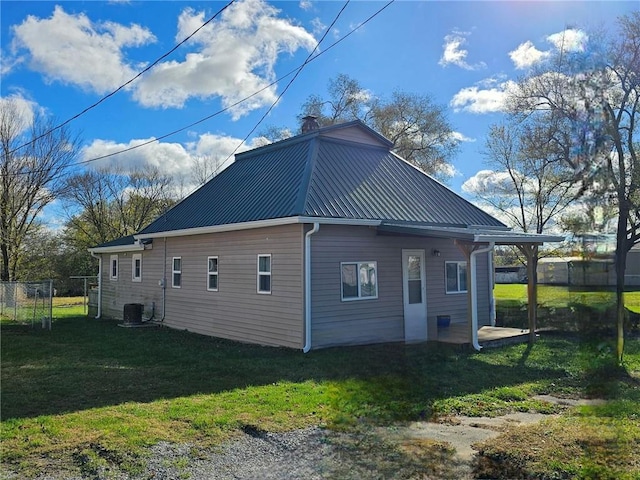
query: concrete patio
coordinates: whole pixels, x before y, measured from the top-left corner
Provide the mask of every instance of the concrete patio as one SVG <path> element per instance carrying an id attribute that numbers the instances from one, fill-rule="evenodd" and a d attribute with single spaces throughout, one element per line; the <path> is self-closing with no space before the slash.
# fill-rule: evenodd
<path id="1" fill-rule="evenodd" d="M 479 328 L 478 333 L 478 341 L 481 346 L 485 348 L 495 347 L 515 343 L 526 343 L 528 340 L 529 330 L 516 328 L 498 327 L 484 326 Z M 463 345 L 472 344 L 469 335 L 469 326 L 465 323 L 453 323 L 446 327 L 438 327 L 435 338 L 431 337 L 432 340 L 444 343 Z"/>

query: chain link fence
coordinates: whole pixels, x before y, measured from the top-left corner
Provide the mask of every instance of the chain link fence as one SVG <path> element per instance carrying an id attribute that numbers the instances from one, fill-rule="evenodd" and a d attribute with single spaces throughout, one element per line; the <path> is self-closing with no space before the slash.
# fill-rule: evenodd
<path id="1" fill-rule="evenodd" d="M 53 280 L 45 280 L 43 281 L 15 282 L 0 282 L 0 323 L 5 324 L 18 324 L 35 326 L 40 325 L 44 328 L 51 329 L 53 289 Z"/>

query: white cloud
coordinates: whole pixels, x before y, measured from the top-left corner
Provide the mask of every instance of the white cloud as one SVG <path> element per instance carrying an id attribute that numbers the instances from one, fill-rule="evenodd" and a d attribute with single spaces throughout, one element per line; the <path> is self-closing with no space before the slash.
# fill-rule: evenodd
<path id="1" fill-rule="evenodd" d="M 323 33 L 326 30 L 327 26 L 322 22 L 320 18 L 316 17 L 311 22 L 312 27 L 315 35 L 319 35 Z"/>
<path id="2" fill-rule="evenodd" d="M 518 69 L 526 69 L 550 56 L 550 52 L 541 51 L 536 48 L 530 40 L 518 46 L 514 51 L 508 53 L 517 70 Z"/>
<path id="3" fill-rule="evenodd" d="M 138 25 L 125 26 L 111 22 L 94 23 L 84 14 L 71 15 L 66 13 L 61 6 L 56 6 L 51 17 L 41 19 L 30 15 L 23 23 L 12 27 L 14 35 L 11 47 L 14 55 L 24 50 L 29 51 L 28 62 L 30 68 L 43 74 L 47 80 L 77 85 L 100 94 L 106 93 L 116 88 L 135 75 L 139 67 L 129 65 L 123 55 L 123 48 L 140 46 L 154 42 L 155 38 L 149 30 Z"/>
<path id="4" fill-rule="evenodd" d="M 462 184 L 461 188 L 463 192 L 474 196 L 480 196 L 486 192 L 493 192 L 498 191 L 505 192 L 513 190 L 513 184 L 508 172 L 505 171 L 499 172 L 491 170 L 480 170 L 473 176 L 468 179 Z"/>
<path id="5" fill-rule="evenodd" d="M 470 34 L 466 32 L 460 32 L 454 31 L 453 33 L 445 36 L 443 47 L 443 53 L 439 61 L 439 65 L 445 67 L 449 65 L 455 65 L 468 70 L 474 70 L 487 67 L 486 66 L 483 61 L 473 65 L 466 62 L 468 51 L 462 47 L 467 41 L 466 37 Z"/>
<path id="6" fill-rule="evenodd" d="M 516 86 L 515 82 L 508 80 L 501 83 L 493 84 L 496 86 L 483 86 L 486 84 L 481 84 L 477 86 L 466 87 L 456 93 L 450 102 L 450 106 L 457 112 L 463 111 L 471 113 L 476 113 L 480 114 L 504 111 L 506 98 L 510 89 Z"/>
<path id="7" fill-rule="evenodd" d="M 130 171 L 147 167 L 153 167 L 163 174 L 169 175 L 182 185 L 187 185 L 192 181 L 191 177 L 193 168 L 196 162 L 205 157 L 214 163 L 225 168 L 232 164 L 234 160 L 232 153 L 240 153 L 254 147 L 260 143 L 244 144 L 240 138 L 206 133 L 201 135 L 195 140 L 184 145 L 179 143 L 153 142 L 136 149 L 99 160 L 92 161 L 87 165 L 96 168 L 119 168 L 125 171 Z M 85 162 L 89 160 L 118 152 L 153 140 L 152 137 L 147 139 L 134 139 L 125 143 L 121 143 L 108 140 L 97 139 L 83 149 L 81 153 L 81 160 Z"/>
<path id="8" fill-rule="evenodd" d="M 309 0 L 301 0 L 299 3 L 300 8 L 303 10 L 311 10 L 313 6 L 313 2 Z"/>
<path id="9" fill-rule="evenodd" d="M 292 54 L 302 47 L 310 51 L 317 45 L 314 36 L 302 27 L 287 19 L 279 17 L 280 11 L 261 0 L 242 0 L 227 8 L 220 17 L 198 32 L 188 43 L 190 51 L 181 59 L 162 62 L 129 87 L 134 99 L 144 107 L 181 108 L 190 98 L 207 99 L 220 97 L 223 107 L 230 108 L 234 120 L 252 110 L 273 103 L 277 97 L 277 86 L 269 86 L 276 78 L 274 70 L 278 58 L 283 54 Z M 29 17 L 19 25 L 13 26 L 12 58 L 3 58 L 3 71 L 8 71 L 23 60 L 24 54 L 30 68 L 43 74 L 48 81 L 56 81 L 77 86 L 101 94 L 108 93 L 132 78 L 145 67 L 127 59 L 125 49 L 148 44 L 156 40 L 152 32 L 139 25 L 124 25 L 111 22 L 93 22 L 84 14 L 67 14 L 61 6 L 56 6 L 50 18 Z M 205 22 L 205 13 L 186 8 L 179 17 L 177 23 L 176 42 L 183 40 Z M 251 99 L 235 107 L 235 103 L 254 94 Z"/>
<path id="10" fill-rule="evenodd" d="M 566 30 L 547 36 L 546 40 L 553 45 L 556 50 L 567 52 L 584 52 L 588 40 L 588 36 L 584 31 L 577 29 L 566 29 Z M 548 50 L 544 51 L 537 49 L 531 41 L 526 41 L 508 54 L 517 69 L 526 69 L 546 59 L 551 55 L 552 51 Z"/>
<path id="11" fill-rule="evenodd" d="M 584 31 L 577 29 L 567 29 L 556 34 L 548 35 L 547 40 L 558 50 L 565 51 L 580 52 L 584 51 L 588 40 L 588 36 Z"/>
<path id="12" fill-rule="evenodd" d="M 25 132 L 33 122 L 36 112 L 41 109 L 37 103 L 30 100 L 19 94 L 14 94 L 0 98 L 0 109 L 7 112 L 6 108 L 10 105 L 14 108 L 18 118 L 16 119 L 19 123 L 16 125 L 20 128 L 19 133 Z"/>
<path id="13" fill-rule="evenodd" d="M 180 143 L 166 143 L 156 142 L 139 148 L 103 159 L 93 161 L 89 164 L 95 168 L 107 168 L 116 167 L 128 171 L 151 166 L 157 168 L 164 174 L 182 176 L 191 163 L 191 155 Z M 109 140 L 96 139 L 82 150 L 81 154 L 82 162 L 95 158 L 119 152 L 125 149 L 137 146 L 154 139 L 133 139 L 126 143 L 120 143 Z"/>
<path id="14" fill-rule="evenodd" d="M 460 132 L 455 131 L 451 133 L 451 137 L 455 140 L 459 142 L 476 142 L 476 139 L 465 136 L 464 134 Z"/>
<path id="15" fill-rule="evenodd" d="M 443 162 L 445 163 L 438 164 L 436 168 L 435 174 L 437 178 L 446 179 L 452 178 L 455 176 L 461 175 L 461 172 L 455 168 L 455 166 L 449 163 Z"/>
<path id="16" fill-rule="evenodd" d="M 315 38 L 303 28 L 285 19 L 277 18 L 280 11 L 260 0 L 246 0 L 234 4 L 222 13 L 221 19 L 207 25 L 188 43 L 197 50 L 187 54 L 184 60 L 163 62 L 150 71 L 136 86 L 135 99 L 143 105 L 150 107 L 182 107 L 189 98 L 206 99 L 219 96 L 224 107 L 230 108 L 235 119 L 252 110 L 270 104 L 276 100 L 276 86 L 267 87 L 275 78 L 274 67 L 281 53 L 293 54 L 299 48 L 313 49 L 316 44 Z M 205 13 L 186 8 L 179 17 L 177 38 L 182 39 L 205 22 Z M 257 92 L 262 89 L 260 93 L 238 106 L 232 106 L 237 102 Z"/>

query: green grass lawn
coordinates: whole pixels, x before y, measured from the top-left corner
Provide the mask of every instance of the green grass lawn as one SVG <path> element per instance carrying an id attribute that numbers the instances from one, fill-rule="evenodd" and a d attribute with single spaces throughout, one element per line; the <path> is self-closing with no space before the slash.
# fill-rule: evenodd
<path id="1" fill-rule="evenodd" d="M 387 425 L 397 421 L 428 419 L 452 414 L 497 415 L 512 411 L 558 412 L 561 408 L 530 398 L 541 393 L 578 397 L 593 396 L 609 399 L 608 409 L 567 413 L 562 418 L 593 431 L 596 439 L 588 444 L 573 442 L 579 451 L 570 459 L 557 458 L 543 449 L 544 437 L 538 442 L 543 456 L 557 470 L 586 478 L 619 443 L 621 451 L 603 470 L 611 478 L 638 478 L 640 471 L 636 453 L 640 447 L 639 391 L 640 367 L 640 340 L 627 341 L 626 371 L 611 366 L 613 341 L 580 342 L 560 336 L 544 337 L 530 349 L 525 344 L 478 352 L 436 345 L 384 345 L 320 350 L 305 354 L 294 350 L 246 345 L 164 328 L 121 328 L 114 322 L 59 314 L 51 331 L 3 325 L 1 339 L 1 421 L 2 463 L 28 479 L 55 459 L 65 459 L 72 465 L 82 458 L 82 466 L 107 462 L 133 474 L 141 467 L 146 447 L 161 441 L 193 443 L 194 448 L 213 446 L 248 427 L 270 431 L 282 431 L 313 425 L 348 431 L 367 425 Z M 579 471 L 579 458 L 589 459 L 590 470 Z M 538 441 L 539 435 L 532 431 L 530 441 Z"/>
<path id="2" fill-rule="evenodd" d="M 546 285 L 538 285 L 538 304 L 542 306 L 551 307 L 565 307 L 571 303 L 580 303 L 598 309 L 603 309 L 615 305 L 615 292 L 611 290 L 597 290 L 587 291 L 575 289 L 570 289 L 564 286 Z M 512 302 L 527 303 L 527 284 L 496 284 L 494 291 L 496 302 Z M 625 305 L 628 309 L 636 313 L 640 313 L 640 291 L 628 291 L 624 293 Z"/>

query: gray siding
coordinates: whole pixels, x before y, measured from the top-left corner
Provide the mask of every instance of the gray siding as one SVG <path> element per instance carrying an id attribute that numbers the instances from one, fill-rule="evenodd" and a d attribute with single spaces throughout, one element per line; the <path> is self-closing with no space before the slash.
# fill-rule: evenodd
<path id="1" fill-rule="evenodd" d="M 403 298 L 402 293 L 402 249 L 424 249 L 427 281 L 427 314 L 430 319 L 440 315 L 450 315 L 453 322 L 467 322 L 467 297 L 465 293 L 447 294 L 445 283 L 445 261 L 465 261 L 464 255 L 452 240 L 446 239 L 378 235 L 374 228 L 322 225 L 319 232 L 312 236 L 312 343 L 314 348 L 345 344 L 363 344 L 404 340 Z M 378 299 L 345 302 L 341 300 L 340 263 L 351 261 L 376 261 L 378 272 Z M 479 323 L 489 323 L 489 313 L 487 255 L 483 254 L 478 257 L 478 301 L 480 316 Z M 433 249 L 440 250 L 440 257 L 432 256 Z"/>
<path id="2" fill-rule="evenodd" d="M 302 225 L 284 226 L 166 239 L 166 312 L 164 323 L 168 326 L 213 336 L 254 343 L 302 348 L 304 339 L 303 262 L 304 238 Z M 430 321 L 438 315 L 450 315 L 453 322 L 467 322 L 467 294 L 446 294 L 445 279 L 445 262 L 449 260 L 465 261 L 464 255 L 451 239 L 378 235 L 374 228 L 324 225 L 311 237 L 312 253 L 312 347 L 404 341 L 402 281 L 402 249 L 424 249 L 426 266 L 427 314 Z M 102 311 L 104 316 L 121 319 L 125 303 L 144 303 L 144 318 L 154 315 L 158 321 L 163 315 L 162 288 L 159 284 L 164 274 L 165 245 L 163 239 L 154 239 L 153 248 L 142 252 L 142 283 L 131 282 L 131 252 L 119 253 L 119 277 L 116 282 L 109 279 L 109 254 L 103 254 Z M 373 300 L 341 301 L 340 262 L 376 261 L 378 270 L 378 298 Z M 489 324 L 490 318 L 487 254 L 478 255 L 478 290 L 479 324 Z M 257 294 L 257 254 L 272 254 L 272 295 Z M 207 291 L 207 256 L 218 256 L 219 288 L 217 292 Z M 178 289 L 171 286 L 171 261 L 176 255 L 182 258 L 182 286 Z M 432 256 L 433 249 L 440 250 L 440 257 Z"/>
<path id="3" fill-rule="evenodd" d="M 303 237 L 301 224 L 277 227 L 170 238 L 166 239 L 166 310 L 164 325 L 213 336 L 254 343 L 301 348 L 303 340 L 303 263 Z M 162 289 L 159 284 L 163 277 L 164 243 L 162 239 L 154 239 L 153 250 L 145 250 L 143 258 L 143 282 L 132 284 L 130 267 L 127 278 L 120 277 L 117 282 L 109 281 L 107 269 L 103 278 L 103 313 L 114 318 L 122 318 L 124 303 L 145 303 L 145 316 L 151 308 L 151 302 L 155 302 L 157 320 L 162 317 Z M 271 254 L 272 276 L 272 294 L 257 294 L 257 254 Z M 207 260 L 208 256 L 218 256 L 219 283 L 218 291 L 207 291 Z M 182 288 L 173 288 L 171 284 L 172 257 L 182 257 Z M 126 255 L 130 266 L 132 254 L 120 254 L 121 260 Z M 108 266 L 109 254 L 104 254 L 104 260 Z"/>
<path id="4" fill-rule="evenodd" d="M 154 309 L 157 317 L 159 307 L 161 307 L 162 294 L 161 289 L 158 285 L 158 280 L 162 278 L 162 246 L 156 241 L 152 248 L 137 252 L 122 252 L 118 254 L 119 272 L 117 280 L 110 280 L 110 260 L 111 254 L 102 254 L 102 315 L 109 318 L 122 319 L 124 306 L 128 303 L 140 303 L 144 305 L 143 318 L 148 319 L 153 315 Z M 142 282 L 132 282 L 132 256 L 138 253 L 142 253 Z"/>

